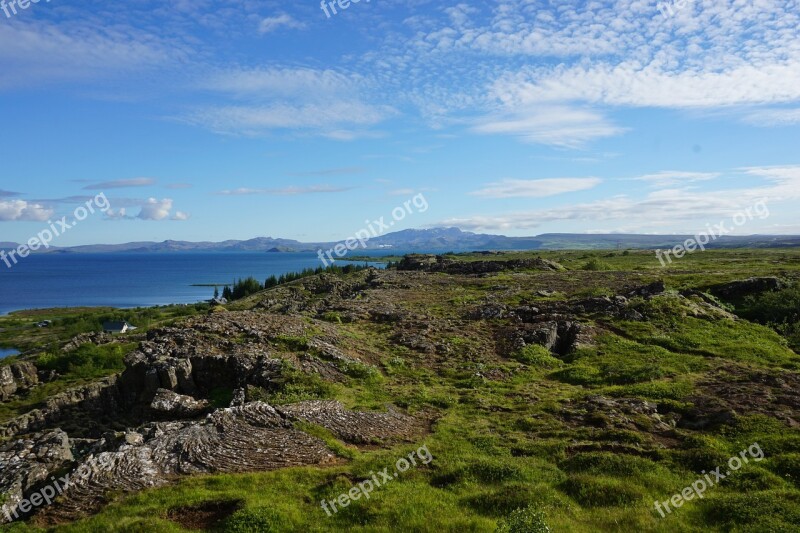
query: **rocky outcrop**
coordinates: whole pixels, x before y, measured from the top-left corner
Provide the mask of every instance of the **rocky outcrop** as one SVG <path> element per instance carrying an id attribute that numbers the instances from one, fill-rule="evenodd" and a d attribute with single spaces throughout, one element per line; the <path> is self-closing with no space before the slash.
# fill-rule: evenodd
<path id="1" fill-rule="evenodd" d="M 724 300 L 736 301 L 751 295 L 778 290 L 782 289 L 786 287 L 786 283 L 775 277 L 754 277 L 748 279 L 731 282 L 710 287 L 709 292 L 714 295 Z"/>
<path id="2" fill-rule="evenodd" d="M 674 429 L 675 419 L 669 416 L 662 416 L 658 411 L 658 406 L 654 403 L 635 398 L 610 398 L 602 396 L 591 396 L 579 401 L 567 400 L 559 414 L 565 421 L 580 426 L 613 429 L 639 430 L 658 433 L 663 432 L 670 432 Z"/>
<path id="3" fill-rule="evenodd" d="M 111 343 L 115 341 L 114 337 L 110 334 L 101 332 L 93 332 L 80 334 L 74 337 L 64 345 L 61 349 L 62 352 L 67 353 L 75 350 L 85 344 L 103 345 Z M 126 337 L 126 341 L 131 341 L 131 337 Z"/>
<path id="4" fill-rule="evenodd" d="M 0 426 L 0 438 L 8 438 L 27 433 L 41 430 L 69 419 L 74 409 L 89 414 L 112 414 L 120 412 L 119 395 L 117 384 L 117 378 L 113 376 L 83 387 L 76 388 L 53 396 L 47 399 L 43 407 L 35 409 Z"/>
<path id="5" fill-rule="evenodd" d="M 38 372 L 36 366 L 29 362 L 19 362 L 6 365 L 0 366 L 0 401 L 7 401 L 19 392 L 27 390 L 38 384 Z"/>
<path id="6" fill-rule="evenodd" d="M 541 258 L 500 261 L 481 261 L 467 262 L 450 260 L 442 256 L 412 254 L 404 257 L 399 263 L 397 268 L 401 271 L 411 271 L 440 272 L 449 274 L 470 275 L 484 274 L 518 270 L 562 271 L 564 267 L 555 262 Z"/>
<path id="7" fill-rule="evenodd" d="M 181 395 L 165 389 L 158 389 L 152 402 L 150 408 L 158 415 L 172 419 L 194 418 L 200 415 L 208 409 L 209 405 L 208 401 L 202 400 L 196 400 L 189 396 Z"/>
<path id="8" fill-rule="evenodd" d="M 370 444 L 400 437 L 407 438 L 420 433 L 420 427 L 415 419 L 392 410 L 383 413 L 377 412 L 356 412 L 345 409 L 338 401 L 307 401 L 279 408 L 279 412 L 291 419 L 304 421 L 324 427 L 343 440 L 357 444 Z"/>
<path id="9" fill-rule="evenodd" d="M 18 510 L 18 506 L 28 494 L 46 482 L 51 475 L 71 464 L 74 459 L 67 434 L 60 430 L 36 434 L 27 438 L 0 446 L 0 494 L 5 496 L 4 501 L 0 502 L 4 507 L 4 512 L 0 514 L 0 523 L 8 521 L 8 517 L 24 516 L 25 506 Z"/>
<path id="10" fill-rule="evenodd" d="M 591 328 L 579 322 L 571 320 L 557 320 L 555 321 L 545 321 L 533 323 L 526 323 L 514 328 L 504 330 L 501 334 L 501 341 L 506 347 L 507 353 L 512 353 L 522 349 L 528 345 L 539 345 L 546 348 L 558 356 L 566 356 L 581 346 L 592 344 L 592 333 Z"/>
<path id="11" fill-rule="evenodd" d="M 637 297 L 651 298 L 662 294 L 667 290 L 664 281 L 657 281 L 647 285 L 636 288 L 627 294 L 628 298 Z"/>
<path id="12" fill-rule="evenodd" d="M 412 435 L 420 430 L 420 424 L 414 419 L 395 412 L 379 413 L 354 412 L 343 408 L 338 402 L 305 402 L 276 409 L 264 403 L 254 402 L 243 406 L 217 410 L 201 421 L 153 423 L 137 429 L 138 439 L 127 438 L 118 450 L 90 456 L 77 468 L 89 473 L 69 486 L 60 500 L 40 513 L 39 520 L 46 524 L 74 520 L 98 510 L 111 492 L 131 492 L 170 483 L 178 476 L 218 473 L 239 473 L 271 470 L 293 466 L 326 464 L 335 461 L 335 456 L 321 440 L 295 428 L 291 420 L 302 420 L 320 425 L 351 442 L 369 442 Z"/>

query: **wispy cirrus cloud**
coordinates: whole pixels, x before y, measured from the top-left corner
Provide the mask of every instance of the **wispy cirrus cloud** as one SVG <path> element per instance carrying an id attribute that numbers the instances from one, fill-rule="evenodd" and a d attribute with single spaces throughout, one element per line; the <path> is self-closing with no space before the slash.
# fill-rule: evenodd
<path id="1" fill-rule="evenodd" d="M 291 29 L 305 29 L 307 24 L 294 18 L 288 14 L 284 13 L 276 16 L 263 19 L 259 25 L 259 31 L 261 34 L 265 34 L 273 32 L 283 27 Z"/>
<path id="2" fill-rule="evenodd" d="M 775 109 L 770 108 L 750 112 L 744 115 L 743 120 L 747 123 L 755 126 L 766 127 L 783 127 L 792 126 L 800 124 L 800 108 Z"/>
<path id="3" fill-rule="evenodd" d="M 556 178 L 527 180 L 509 179 L 489 184 L 486 188 L 470 193 L 472 195 L 487 198 L 541 198 L 591 189 L 602 183 L 601 179 L 593 177 L 586 178 Z"/>
<path id="4" fill-rule="evenodd" d="M 527 143 L 549 145 L 570 148 L 579 148 L 591 141 L 624 133 L 625 128 L 615 125 L 601 113 L 591 110 L 574 108 L 563 105 L 529 107 L 503 106 L 503 110 L 481 117 L 472 128 L 474 132 L 486 134 L 498 134 L 515 136 Z"/>
<path id="5" fill-rule="evenodd" d="M 230 190 L 217 191 L 216 195 L 227 196 L 244 196 L 259 195 L 282 196 L 291 196 L 313 194 L 322 194 L 348 192 L 356 187 L 338 187 L 326 185 L 316 185 L 314 186 L 302 187 L 292 186 L 280 188 L 241 188 Z"/>
<path id="6" fill-rule="evenodd" d="M 482 231 L 502 231 L 531 230 L 553 222 L 581 221 L 592 224 L 617 221 L 640 232 L 674 232 L 676 227 L 681 226 L 688 231 L 705 223 L 716 222 L 715 218 L 731 216 L 761 200 L 777 205 L 784 203 L 794 204 L 800 200 L 800 165 L 767 167 L 746 167 L 727 172 L 720 172 L 719 175 L 749 176 L 760 180 L 749 187 L 717 190 L 712 194 L 702 191 L 692 191 L 685 188 L 663 188 L 649 192 L 641 197 L 625 194 L 583 203 L 520 212 L 456 217 L 444 220 L 434 226 L 441 227 L 457 226 L 465 230 Z M 664 171 L 653 176 L 676 174 L 672 171 Z M 702 176 L 709 173 L 682 173 Z"/>
<path id="7" fill-rule="evenodd" d="M 135 178 L 131 179 L 123 179 L 90 184 L 82 188 L 85 190 L 99 190 L 123 188 L 128 188 L 152 186 L 156 184 L 156 180 L 152 178 Z"/>
<path id="8" fill-rule="evenodd" d="M 795 2 L 722 0 L 715 2 L 695 2 L 668 19 L 663 18 L 654 3 L 635 0 L 588 2 L 534 3 L 529 0 L 499 0 L 491 6 L 459 6 L 443 9 L 441 17 L 414 18 L 407 21 L 416 34 L 395 52 L 396 38 L 374 60 L 377 68 L 404 68 L 403 81 L 411 86 L 409 97 L 434 124 L 468 122 L 470 131 L 485 134 L 513 136 L 527 143 L 579 149 L 590 142 L 622 134 L 630 129 L 617 114 L 629 108 L 649 108 L 682 111 L 715 111 L 735 121 L 742 120 L 741 106 L 754 109 L 743 120 L 765 127 L 800 124 L 796 111 L 764 110 L 758 108 L 800 103 L 800 51 L 790 37 L 800 25 L 800 13 Z M 437 79 L 427 76 L 427 65 L 435 70 Z M 469 79 L 459 74 L 470 68 Z M 447 63 L 448 70 L 435 69 Z"/>
<path id="9" fill-rule="evenodd" d="M 329 176 L 362 174 L 367 170 L 363 167 L 342 167 L 340 168 L 333 168 L 314 171 L 288 173 L 288 176 L 297 177 L 320 177 Z"/>
<path id="10" fill-rule="evenodd" d="M 703 172 L 664 171 L 656 173 L 644 175 L 632 178 L 635 181 L 643 181 L 648 183 L 655 187 L 667 187 L 675 185 L 683 185 L 690 183 L 704 181 L 709 181 L 719 177 L 723 174 L 718 172 L 713 173 Z"/>
<path id="11" fill-rule="evenodd" d="M 258 136 L 274 130 L 304 131 L 339 140 L 351 140 L 360 136 L 356 130 L 376 125 L 394 115 L 394 110 L 388 106 L 372 105 L 356 101 L 339 101 L 328 103 L 280 103 L 260 105 L 234 105 L 199 109 L 183 118 L 186 122 L 206 127 L 219 133 L 236 134 L 251 136 Z"/>
<path id="12" fill-rule="evenodd" d="M 371 128 L 398 114 L 395 108 L 387 104 L 371 103 L 369 96 L 372 83 L 362 76 L 325 69 L 277 68 L 231 69 L 217 73 L 199 83 L 200 88 L 218 93 L 224 103 L 200 107 L 180 117 L 182 121 L 221 133 L 251 136 L 258 136 L 277 131 L 300 132 L 345 141 L 372 135 Z M 333 101 L 329 95 L 337 95 Z"/>
<path id="13" fill-rule="evenodd" d="M 84 20 L 77 20 L 72 24 L 58 25 L 42 22 L 0 25 L 0 65 L 6 74 L 0 80 L 0 89 L 22 87 L 49 82 L 78 82 L 87 80 L 121 78 L 127 75 L 162 68 L 187 55 L 187 48 L 173 40 L 169 41 L 161 37 L 122 23 L 105 26 L 93 24 Z"/>

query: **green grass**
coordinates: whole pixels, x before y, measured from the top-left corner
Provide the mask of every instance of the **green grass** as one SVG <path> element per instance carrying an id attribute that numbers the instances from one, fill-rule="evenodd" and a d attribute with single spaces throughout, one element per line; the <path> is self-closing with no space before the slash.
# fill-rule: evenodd
<path id="1" fill-rule="evenodd" d="M 496 256 L 503 260 L 542 257 L 564 264 L 566 272 L 505 272 L 478 278 L 430 276 L 428 286 L 394 290 L 391 301 L 411 314 L 446 320 L 448 325 L 425 331 L 437 352 L 419 352 L 394 343 L 395 325 L 359 320 L 342 324 L 339 311 L 308 311 L 309 330 L 296 336 L 276 336 L 270 346 L 279 356 L 310 353 L 309 341 L 324 328 L 335 328 L 340 343 L 370 362 L 341 366 L 346 379 L 334 385 L 285 364 L 280 382 L 270 389 L 250 390 L 252 396 L 277 405 L 309 399 L 337 399 L 350 408 L 383 410 L 389 404 L 432 419 L 429 432 L 410 443 L 382 442 L 359 448 L 341 442 L 325 429 L 306 423 L 297 427 L 323 440 L 341 462 L 335 465 L 236 475 L 225 474 L 179 479 L 174 485 L 127 496 L 119 495 L 98 515 L 57 529 L 69 532 L 120 531 L 186 531 L 167 517 L 172 510 L 214 501 L 241 501 L 241 508 L 216 526 L 216 531 L 471 531 L 475 532 L 618 531 L 793 531 L 800 522 L 800 432 L 780 417 L 740 410 L 725 423 L 700 430 L 676 428 L 664 434 L 651 433 L 652 419 L 621 415 L 598 424 L 575 423 L 563 414 L 593 395 L 614 399 L 642 399 L 658 406 L 659 413 L 685 414 L 708 380 L 722 370 L 749 372 L 796 372 L 800 359 L 777 322 L 790 315 L 794 293 L 727 305 L 745 319 L 734 320 L 672 294 L 633 302 L 646 319 L 637 322 L 608 316 L 580 317 L 595 332 L 594 343 L 562 358 L 535 344 L 511 353 L 500 348 L 508 330 L 520 326 L 510 320 L 469 321 L 464 318 L 473 307 L 489 300 L 510 305 L 538 305 L 568 298 L 621 294 L 661 278 L 672 291 L 708 286 L 755 275 L 779 275 L 787 279 L 800 279 L 800 250 L 722 250 L 692 255 L 663 269 L 651 251 L 590 251 L 524 252 Z M 716 487 L 662 519 L 652 503 L 665 500 L 755 442 L 761 446 L 765 460 L 748 464 Z M 319 504 L 322 499 L 332 500 L 425 443 L 435 459 L 410 470 L 329 518 Z M 81 377 L 81 358 L 53 362 Z M 10 527 L 14 531 L 38 531 L 33 523 Z M 453 256 L 460 260 L 488 260 L 484 255 Z M 239 304 L 253 307 L 260 301 L 253 296 Z M 414 327 L 422 331 L 427 321 L 414 318 Z M 0 414 L 25 409 L 3 405 Z M 306 295 L 316 303 L 326 295 Z M 218 400 L 225 403 L 228 391 L 221 391 Z M 104 357 L 90 357 L 102 368 Z M 590 263 L 603 268 L 584 269 Z"/>

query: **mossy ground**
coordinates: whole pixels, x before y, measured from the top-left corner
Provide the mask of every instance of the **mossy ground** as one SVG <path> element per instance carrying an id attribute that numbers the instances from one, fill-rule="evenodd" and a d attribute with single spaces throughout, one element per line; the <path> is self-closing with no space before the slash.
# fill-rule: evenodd
<path id="1" fill-rule="evenodd" d="M 750 321 L 692 316 L 692 307 L 670 293 L 639 304 L 648 320 L 633 321 L 607 317 L 585 318 L 598 332 L 594 344 L 560 359 L 536 349 L 507 353 L 498 348 L 495 331 L 507 325 L 505 319 L 463 321 L 465 310 L 488 299 L 509 305 L 616 293 L 663 278 L 669 290 L 696 289 L 757 275 L 800 280 L 800 250 L 727 250 L 693 254 L 663 270 L 652 252 L 554 252 L 542 254 L 506 254 L 502 259 L 541 256 L 567 266 L 567 272 L 508 272 L 477 278 L 434 275 L 425 287 L 412 287 L 393 296 L 393 302 L 412 313 L 453 321 L 457 326 L 432 333 L 446 353 L 421 353 L 393 342 L 393 325 L 327 319 L 347 339 L 359 345 L 380 370 L 380 377 L 353 373 L 346 384 L 324 384 L 295 375 L 278 403 L 314 397 L 337 398 L 351 408 L 382 409 L 389 403 L 415 414 L 436 414 L 430 433 L 416 442 L 389 447 L 371 446 L 360 449 L 340 443 L 318 427 L 303 428 L 328 441 L 343 463 L 329 468 L 299 468 L 242 475 L 218 475 L 182 479 L 172 486 L 120 497 L 94 517 L 56 528 L 68 532 L 123 531 L 129 532 L 186 531 L 172 516 L 173 510 L 215 501 L 237 503 L 234 513 L 210 526 L 211 530 L 237 532 L 302 531 L 496 531 L 527 531 L 513 526 L 526 520 L 545 523 L 553 531 L 793 531 L 800 527 L 800 431 L 758 405 L 739 405 L 734 418 L 705 430 L 676 429 L 669 443 L 660 442 L 643 418 L 622 429 L 599 416 L 592 424 L 573 424 L 562 415 L 563 409 L 593 396 L 642 399 L 659 404 L 659 411 L 689 412 L 700 398 L 715 395 L 707 384 L 724 372 L 740 375 L 797 373 L 800 357 L 774 328 Z M 696 480 L 704 469 L 713 468 L 757 441 L 766 459 L 749 464 L 697 499 L 662 519 L 654 508 L 654 501 L 664 501 Z M 322 499 L 330 500 L 424 444 L 435 458 L 429 465 L 414 468 L 329 518 L 319 504 Z M 9 531 L 38 531 L 34 523 L 9 526 Z M 281 349 L 296 350 L 301 340 L 287 338 Z M 487 260 L 475 254 L 461 260 Z M 584 269 L 592 261 L 603 269 Z"/>

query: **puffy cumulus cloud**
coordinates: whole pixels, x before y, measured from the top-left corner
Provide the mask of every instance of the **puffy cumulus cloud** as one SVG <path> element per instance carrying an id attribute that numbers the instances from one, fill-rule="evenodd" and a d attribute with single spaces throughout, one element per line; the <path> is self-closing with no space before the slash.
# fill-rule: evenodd
<path id="1" fill-rule="evenodd" d="M 4 201 L 0 200 L 0 221 L 45 221 L 52 217 L 55 212 L 51 209 L 41 204 L 28 202 L 23 199 Z"/>
<path id="2" fill-rule="evenodd" d="M 115 209 L 111 208 L 106 211 L 105 217 L 110 220 L 125 220 L 134 218 L 127 215 L 127 209 L 123 207 L 124 208 Z"/>
<path id="3" fill-rule="evenodd" d="M 184 221 L 189 220 L 190 216 L 189 214 L 182 211 L 176 211 L 176 212 L 171 219 L 171 220 L 176 221 Z"/>
<path id="4" fill-rule="evenodd" d="M 139 220 L 158 221 L 168 219 L 173 206 L 173 199 L 165 199 L 159 200 L 155 198 L 149 198 L 145 204 L 141 206 L 141 210 L 137 217 Z"/>

